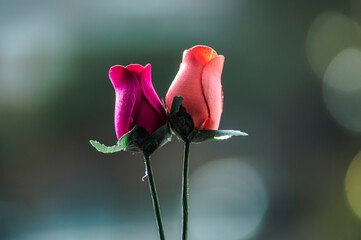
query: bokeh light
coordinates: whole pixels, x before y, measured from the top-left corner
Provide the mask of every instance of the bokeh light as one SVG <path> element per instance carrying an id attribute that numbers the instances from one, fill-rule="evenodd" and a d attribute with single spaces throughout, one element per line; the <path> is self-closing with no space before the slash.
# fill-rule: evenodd
<path id="1" fill-rule="evenodd" d="M 345 183 L 346 193 L 348 201 L 351 207 L 358 217 L 361 219 L 361 150 L 354 158 L 349 166 L 349 167 L 346 174 Z"/>
<path id="2" fill-rule="evenodd" d="M 327 67 L 333 58 L 342 50 L 349 47 L 361 46 L 361 28 L 355 21 L 344 15 L 339 13 L 327 11 L 317 16 L 310 27 L 306 39 L 306 52 L 308 60 L 313 70 L 317 75 L 318 77 L 322 78 Z"/>
<path id="3" fill-rule="evenodd" d="M 190 190 L 190 229 L 191 239 L 205 239 L 209 240 L 226 239 L 243 239 L 250 236 L 254 233 L 261 221 L 266 211 L 268 199 L 265 186 L 257 171 L 240 159 L 222 159 L 210 162 L 204 165 L 194 172 L 191 177 Z"/>
<path id="4" fill-rule="evenodd" d="M 361 87 L 361 52 L 357 49 L 351 48 L 342 51 L 334 58 L 327 68 L 324 77 L 324 83 L 335 89 L 343 91 L 350 91 L 359 90 Z"/>
<path id="5" fill-rule="evenodd" d="M 360 50 L 361 0 L 297 1 L 284 0 L 234 1 L 201 0 L 77 1 L 20 0 L 0 1 L 0 240 L 106 239 L 153 240 L 158 239 L 148 185 L 140 180 L 144 173 L 144 164 L 141 156 L 134 156 L 129 153 L 99 154 L 89 144 L 89 138 L 111 145 L 116 141 L 113 118 L 114 108 L 114 92 L 108 77 L 109 67 L 115 64 L 127 65 L 133 63 L 152 64 L 152 81 L 159 96 L 163 99 L 178 70 L 183 50 L 198 44 L 209 45 L 226 58 L 222 76 L 222 84 L 225 96 L 224 107 L 220 128 L 244 130 L 249 136 L 192 146 L 190 169 L 191 173 L 190 240 L 206 239 L 291 240 L 325 239 L 330 240 L 361 240 L 361 222 L 349 208 L 344 192 L 345 172 L 351 157 L 361 149 L 361 130 Z M 167 239 L 181 239 L 181 180 L 183 145 L 173 137 L 173 141 L 155 153 L 152 158 Z"/>
<path id="6" fill-rule="evenodd" d="M 0 25 L 0 31 L 2 35 L 0 39 L 0 102 L 8 104 L 15 107 L 35 107 L 40 104 L 44 103 L 43 99 L 49 96 L 67 81 L 70 74 L 73 44 L 71 33 L 59 21 L 52 17 L 41 15 L 35 17 L 18 19 L 10 24 L 4 25 Z"/>
<path id="7" fill-rule="evenodd" d="M 323 94 L 325 103 L 330 113 L 341 125 L 350 130 L 358 132 L 361 131 L 361 54 L 361 50 L 350 48 L 339 53 L 328 66 L 324 76 Z"/>

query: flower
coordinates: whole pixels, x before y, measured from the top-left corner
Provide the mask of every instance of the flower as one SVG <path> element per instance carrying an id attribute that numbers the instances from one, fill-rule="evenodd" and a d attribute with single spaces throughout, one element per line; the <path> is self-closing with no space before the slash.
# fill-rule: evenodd
<path id="1" fill-rule="evenodd" d="M 205 46 L 196 46 L 183 52 L 183 59 L 178 72 L 170 87 L 166 96 L 166 103 L 169 111 L 170 111 L 173 99 L 176 96 L 180 96 L 184 99 L 182 104 L 185 108 L 187 112 L 193 119 L 195 129 L 202 130 L 217 130 L 219 126 L 221 116 L 223 108 L 223 93 L 221 83 L 221 77 L 224 61 L 224 56 L 218 55 L 212 48 Z"/>
<path id="2" fill-rule="evenodd" d="M 150 134 L 166 123 L 166 112 L 158 96 L 153 87 L 151 79 L 151 65 L 149 64 L 144 67 L 138 64 L 132 64 L 125 67 L 120 65 L 112 66 L 109 71 L 109 77 L 114 87 L 116 96 L 115 105 L 115 114 L 114 118 L 117 137 L 119 139 L 136 125 L 140 126 L 146 129 Z"/>

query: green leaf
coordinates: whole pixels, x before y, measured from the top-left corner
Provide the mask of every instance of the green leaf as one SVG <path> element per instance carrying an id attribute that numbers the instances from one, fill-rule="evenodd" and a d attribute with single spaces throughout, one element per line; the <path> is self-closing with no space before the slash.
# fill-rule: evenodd
<path id="1" fill-rule="evenodd" d="M 132 134 L 132 140 L 133 138 L 135 148 L 137 152 L 142 152 L 146 155 L 150 155 L 157 147 L 157 144 L 153 137 L 150 134 L 146 129 L 140 126 L 135 126 L 134 130 Z"/>
<path id="2" fill-rule="evenodd" d="M 157 148 L 161 147 L 170 141 L 171 137 L 168 123 L 165 124 L 158 129 L 151 135 L 146 129 L 140 126 L 136 126 L 131 130 L 127 133 L 122 136 L 117 143 L 117 145 L 111 146 L 106 146 L 98 142 L 99 141 L 90 140 L 90 144 L 94 147 L 100 152 L 105 153 L 112 153 L 124 150 L 125 151 L 129 151 L 137 153 L 143 153 L 149 155 L 154 152 Z"/>
<path id="3" fill-rule="evenodd" d="M 179 105 L 178 113 L 177 111 L 174 116 L 170 116 L 170 121 L 173 132 L 175 132 L 177 137 L 185 141 L 188 139 L 190 139 L 190 135 L 194 132 L 194 123 L 192 117 L 187 112 L 183 105 Z"/>
<path id="4" fill-rule="evenodd" d="M 111 153 L 118 152 L 124 150 L 125 150 L 124 146 L 120 145 L 106 146 L 105 145 L 100 143 L 100 142 L 94 140 L 90 140 L 90 144 L 100 152 L 105 153 Z"/>
<path id="5" fill-rule="evenodd" d="M 158 148 L 162 148 L 163 146 L 169 142 L 171 142 L 172 138 L 172 134 L 168 134 L 163 140 L 160 144 Z"/>
<path id="6" fill-rule="evenodd" d="M 177 112 L 178 114 L 179 109 L 182 104 L 183 100 L 183 97 L 179 96 L 175 96 L 173 99 L 171 110 L 169 115 L 172 116 L 174 116 Z"/>
<path id="7" fill-rule="evenodd" d="M 149 134 L 147 130 L 141 127 L 137 127 L 137 128 L 134 135 L 133 133 L 134 142 L 145 155 L 149 155 L 151 154 L 157 149 L 163 146 L 168 142 L 171 140 L 169 125 L 167 121 L 163 126 L 159 127 L 156 131 L 151 134 Z"/>
<path id="8" fill-rule="evenodd" d="M 248 134 L 237 130 L 202 130 L 196 131 L 195 129 L 194 135 L 192 139 L 192 142 L 197 143 L 204 142 L 221 140 L 225 140 L 230 138 L 234 136 L 248 136 Z"/>
<path id="9" fill-rule="evenodd" d="M 123 147 L 125 151 L 129 145 L 133 143 L 133 140 L 131 136 L 133 132 L 135 127 L 127 133 L 125 134 L 118 140 L 117 145 Z"/>
<path id="10" fill-rule="evenodd" d="M 90 140 L 90 144 L 100 152 L 105 153 L 112 153 L 121 151 L 132 150 L 130 149 L 129 149 L 133 142 L 132 133 L 134 131 L 134 127 L 132 130 L 122 136 L 118 141 L 116 145 L 110 146 L 106 146 L 97 141 L 93 140 Z"/>
<path id="11" fill-rule="evenodd" d="M 158 129 L 151 135 L 157 143 L 158 147 L 156 148 L 160 148 L 162 147 L 167 143 L 171 141 L 172 135 L 170 134 L 170 130 L 168 122 L 166 124 L 162 126 Z"/>

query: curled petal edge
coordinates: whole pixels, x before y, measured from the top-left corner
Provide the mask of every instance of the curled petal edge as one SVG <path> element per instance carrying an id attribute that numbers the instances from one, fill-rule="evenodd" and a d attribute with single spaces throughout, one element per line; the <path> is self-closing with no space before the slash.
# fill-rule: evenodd
<path id="1" fill-rule="evenodd" d="M 163 105 L 160 100 L 160 99 L 155 90 L 152 83 L 151 76 L 151 65 L 147 64 L 144 69 L 141 76 L 140 81 L 140 86 L 143 94 L 149 103 L 164 120 L 166 119 L 166 114 L 165 109 Z"/>
<path id="2" fill-rule="evenodd" d="M 223 97 L 221 81 L 221 77 L 225 58 L 221 54 L 211 60 L 211 61 L 204 66 L 202 73 L 202 82 L 203 92 L 209 111 L 210 119 L 205 122 L 203 129 L 206 130 L 217 130 L 219 127 L 221 116 L 223 109 Z"/>
<path id="3" fill-rule="evenodd" d="M 118 139 L 130 130 L 129 128 L 132 114 L 135 109 L 140 97 L 140 87 L 138 81 L 135 77 L 133 73 L 121 65 L 117 65 L 110 68 L 109 73 L 109 77 L 114 87 L 116 95 L 115 106 L 115 111 L 114 118 L 116 134 Z"/>

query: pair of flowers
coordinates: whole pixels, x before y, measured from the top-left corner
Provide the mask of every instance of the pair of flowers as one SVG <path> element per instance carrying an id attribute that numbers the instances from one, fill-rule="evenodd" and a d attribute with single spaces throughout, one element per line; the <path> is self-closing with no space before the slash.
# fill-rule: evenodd
<path id="1" fill-rule="evenodd" d="M 182 184 L 182 203 L 183 215 L 182 240 L 187 239 L 189 187 L 189 159 L 190 143 L 195 142 L 200 142 L 212 140 L 223 140 L 234 136 L 247 135 L 239 131 L 229 130 L 218 131 L 223 107 L 223 92 L 221 84 L 221 77 L 225 56 L 219 55 L 211 48 L 206 46 L 197 46 L 184 51 L 179 70 L 166 95 L 166 106 L 163 105 L 154 89 L 151 79 L 151 68 L 149 64 L 144 67 L 135 63 L 126 67 L 119 65 L 111 67 L 109 74 L 110 79 L 114 87 L 116 96 L 115 105 L 115 128 L 118 140 L 116 145 L 109 147 L 92 140 L 90 142 L 99 152 L 110 153 L 125 150 L 135 151 L 143 153 L 154 210 L 160 239 L 165 239 L 156 188 L 150 161 L 150 154 L 170 140 L 171 132 L 176 134 L 185 144 Z"/>
<path id="2" fill-rule="evenodd" d="M 221 83 L 221 77 L 224 60 L 224 56 L 218 54 L 211 48 L 204 46 L 196 46 L 188 50 L 184 51 L 183 58 L 179 71 L 171 85 L 166 96 L 166 102 L 168 115 L 172 107 L 172 103 L 175 96 L 180 96 L 184 98 L 182 104 L 192 119 L 194 124 L 194 128 L 198 130 L 217 130 L 219 126 L 223 105 L 223 95 Z M 116 95 L 115 110 L 115 128 L 118 139 L 128 132 L 136 125 L 144 128 L 151 134 L 160 127 L 166 124 L 167 118 L 165 109 L 154 89 L 152 85 L 151 76 L 151 67 L 148 63 L 145 67 L 135 64 L 125 67 L 118 65 L 111 67 L 109 74 L 110 79 L 114 87 Z"/>

